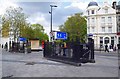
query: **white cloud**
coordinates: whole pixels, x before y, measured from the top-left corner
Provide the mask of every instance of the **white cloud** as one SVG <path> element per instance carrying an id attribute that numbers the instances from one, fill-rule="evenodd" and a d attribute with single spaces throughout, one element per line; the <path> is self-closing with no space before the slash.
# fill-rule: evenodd
<path id="1" fill-rule="evenodd" d="M 6 9 L 7 8 L 11 6 L 16 7 L 18 7 L 18 5 L 14 3 L 14 0 L 10 1 L 11 0 L 0 0 L 0 15 L 4 14 Z"/>
<path id="2" fill-rule="evenodd" d="M 63 7 L 66 9 L 66 8 L 70 8 L 73 7 L 78 8 L 83 11 L 85 11 L 89 2 L 75 2 L 71 3 L 71 5 Z"/>
<path id="3" fill-rule="evenodd" d="M 38 23 L 44 26 L 45 32 L 45 33 L 49 34 L 49 30 L 48 29 L 50 25 L 50 24 L 45 18 L 45 14 L 39 12 L 34 14 L 33 14 L 28 18 L 28 22 L 30 22 L 32 24 Z"/>

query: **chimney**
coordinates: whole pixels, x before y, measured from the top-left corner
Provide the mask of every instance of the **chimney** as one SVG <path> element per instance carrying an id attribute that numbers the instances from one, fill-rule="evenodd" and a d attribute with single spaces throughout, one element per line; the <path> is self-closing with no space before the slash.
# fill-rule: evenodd
<path id="1" fill-rule="evenodd" d="M 115 0 L 112 4 L 112 8 L 115 9 L 116 9 L 116 2 Z"/>

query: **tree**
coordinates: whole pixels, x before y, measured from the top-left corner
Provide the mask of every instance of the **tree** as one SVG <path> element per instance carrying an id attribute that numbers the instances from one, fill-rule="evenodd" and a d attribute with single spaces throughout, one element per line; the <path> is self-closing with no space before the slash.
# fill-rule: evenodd
<path id="1" fill-rule="evenodd" d="M 34 38 L 34 31 L 30 25 L 28 26 L 24 26 L 26 27 L 22 28 L 21 37 L 26 37 L 24 38 L 30 39 Z"/>
<path id="2" fill-rule="evenodd" d="M 44 34 L 44 30 L 42 25 L 38 24 L 32 24 L 31 27 L 34 31 L 34 38 L 39 38 L 39 37 L 43 32 Z"/>
<path id="3" fill-rule="evenodd" d="M 3 16 L 2 22 L 2 26 L 5 26 L 2 28 L 7 27 L 9 27 L 9 29 L 10 31 L 10 27 L 13 27 L 12 28 L 13 35 L 14 37 L 14 42 L 18 36 L 21 36 L 22 30 L 23 27 L 24 29 L 24 25 L 25 26 L 27 22 L 26 23 L 27 16 L 23 13 L 22 12 L 22 8 L 18 7 L 16 8 L 12 7 L 8 7 L 10 8 L 7 8 L 6 12 Z M 8 22 L 8 25 L 6 25 L 6 22 Z M 9 32 L 8 30 L 8 34 Z M 3 34 L 3 36 L 4 36 L 4 35 Z"/>
<path id="4" fill-rule="evenodd" d="M 2 23 L 2 37 L 8 37 L 9 35 L 9 22 L 7 21 L 3 22 Z"/>
<path id="5" fill-rule="evenodd" d="M 7 7 L 6 13 L 3 15 L 2 20 L 2 33 L 3 35 L 1 36 L 8 37 L 9 35 L 9 31 L 12 30 L 14 38 L 14 42 L 18 37 L 24 37 L 28 39 L 32 39 L 36 38 L 40 39 L 40 41 L 44 40 L 48 40 L 48 35 L 44 33 L 44 29 L 42 25 L 38 24 L 33 24 L 27 23 L 26 18 L 27 20 L 27 16 L 22 12 L 23 10 L 22 8 L 18 7 L 19 8 L 10 7 L 8 9 Z"/>
<path id="6" fill-rule="evenodd" d="M 60 25 L 59 28 L 60 31 L 65 31 L 64 26 L 65 25 Z"/>
<path id="7" fill-rule="evenodd" d="M 34 34 L 33 38 L 37 38 L 41 41 L 40 42 L 43 40 L 48 40 L 48 35 L 44 33 L 44 29 L 42 25 L 38 24 L 32 24 L 31 27 L 33 30 L 33 36 Z"/>
<path id="8" fill-rule="evenodd" d="M 76 40 L 76 38 L 80 39 L 81 42 L 84 42 L 86 37 L 87 31 L 87 26 L 85 18 L 79 13 L 76 14 L 68 18 L 67 21 L 63 24 L 65 25 L 61 25 L 59 28 L 60 31 L 64 31 L 68 33 L 69 35 L 70 42 L 72 40 Z"/>

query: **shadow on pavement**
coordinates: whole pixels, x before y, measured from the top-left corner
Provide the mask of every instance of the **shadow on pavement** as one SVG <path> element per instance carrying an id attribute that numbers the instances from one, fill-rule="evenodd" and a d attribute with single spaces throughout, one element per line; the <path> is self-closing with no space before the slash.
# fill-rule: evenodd
<path id="1" fill-rule="evenodd" d="M 38 64 L 42 64 L 51 65 L 64 66 L 67 64 L 57 63 L 45 62 L 38 62 L 26 61 L 13 60 L 3 60 L 1 61 L 8 62 L 15 62 L 13 63 L 17 62 L 21 63 L 25 63 L 25 65 L 30 64 L 28 63 L 33 63 L 30 65 Z"/>

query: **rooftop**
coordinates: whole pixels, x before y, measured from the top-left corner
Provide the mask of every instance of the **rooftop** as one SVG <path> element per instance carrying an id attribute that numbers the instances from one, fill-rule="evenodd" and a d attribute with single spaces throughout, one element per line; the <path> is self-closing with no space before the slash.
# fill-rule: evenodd
<path id="1" fill-rule="evenodd" d="M 93 6 L 98 6 L 97 2 L 93 2 L 95 1 L 91 2 L 88 4 L 88 7 Z"/>

